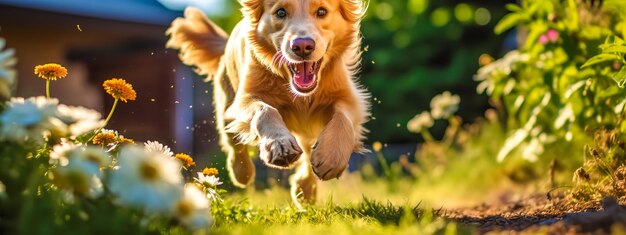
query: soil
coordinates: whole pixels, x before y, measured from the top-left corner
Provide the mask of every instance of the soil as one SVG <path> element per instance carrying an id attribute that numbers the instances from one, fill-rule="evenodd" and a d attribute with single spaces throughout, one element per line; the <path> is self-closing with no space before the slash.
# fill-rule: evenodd
<path id="1" fill-rule="evenodd" d="M 480 205 L 475 207 L 445 211 L 445 216 L 462 224 L 477 226 L 481 234 L 534 234 L 539 233 L 548 234 L 626 234 L 626 209 L 624 200 L 618 201 L 612 198 L 607 198 L 595 203 L 585 203 L 575 202 L 570 198 L 560 195 L 536 194 L 521 200 Z"/>

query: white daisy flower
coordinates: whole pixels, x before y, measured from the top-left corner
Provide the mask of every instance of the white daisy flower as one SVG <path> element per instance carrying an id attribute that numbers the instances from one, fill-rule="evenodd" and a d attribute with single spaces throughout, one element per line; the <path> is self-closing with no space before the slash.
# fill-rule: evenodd
<path id="1" fill-rule="evenodd" d="M 480 68 L 474 76 L 474 80 L 480 82 L 477 86 L 477 93 L 485 93 L 491 95 L 495 89 L 496 84 L 495 78 L 499 78 L 506 77 L 510 76 L 511 72 L 518 68 L 519 64 L 528 62 L 530 59 L 530 55 L 525 53 L 521 53 L 516 50 L 509 52 L 501 58 Z"/>
<path id="2" fill-rule="evenodd" d="M 193 180 L 199 185 L 203 187 L 207 195 L 206 196 L 210 199 L 214 201 L 218 200 L 221 201 L 221 199 L 219 195 L 215 189 L 215 187 L 224 183 L 220 181 L 219 177 L 212 175 L 208 176 L 203 174 L 202 172 L 198 172 L 198 177 Z"/>
<path id="3" fill-rule="evenodd" d="M 49 155 L 52 164 L 56 163 L 59 165 L 64 166 L 68 164 L 68 159 L 73 157 L 80 158 L 94 163 L 101 167 L 109 166 L 112 162 L 112 158 L 102 149 L 94 146 L 84 145 L 77 145 L 72 142 L 65 141 L 52 147 L 52 150 Z"/>
<path id="4" fill-rule="evenodd" d="M 119 154 L 116 170 L 112 172 L 108 184 L 111 191 L 118 196 L 119 203 L 129 205 L 139 206 L 151 212 L 168 212 L 181 197 L 183 181 L 180 171 L 181 165 L 176 159 L 161 157 L 161 154 L 150 154 L 140 148 L 132 146 L 127 146 L 122 148 Z"/>
<path id="5" fill-rule="evenodd" d="M 148 141 L 144 143 L 144 150 L 149 154 L 159 154 L 166 157 L 173 157 L 174 155 L 173 153 L 168 146 L 164 145 L 157 141 Z"/>
<path id="6" fill-rule="evenodd" d="M 198 176 L 197 178 L 194 178 L 195 182 L 196 182 L 201 185 L 208 187 L 215 187 L 222 184 L 223 182 L 220 181 L 219 177 L 218 177 L 214 175 L 205 175 L 201 172 L 197 172 Z"/>
<path id="7" fill-rule="evenodd" d="M 97 129 L 103 126 L 104 122 L 101 118 L 100 112 L 82 107 L 73 106 L 69 106 L 61 104 L 58 107 L 58 112 L 57 117 L 66 124 L 69 125 L 70 138 L 75 138 L 81 135 Z"/>
<path id="8" fill-rule="evenodd" d="M 51 158 L 65 159 L 65 161 L 60 161 L 59 165 L 53 170 L 54 180 L 57 186 L 63 189 L 69 190 L 76 194 L 91 197 L 99 197 L 103 192 L 102 182 L 100 178 L 102 174 L 100 168 L 104 164 L 110 164 L 110 159 L 104 151 L 98 148 L 91 146 L 78 146 L 70 144 L 64 144 L 53 147 Z"/>
<path id="9" fill-rule="evenodd" d="M 435 119 L 443 119 L 447 118 L 453 114 L 458 110 L 458 106 L 460 102 L 460 97 L 457 95 L 453 95 L 448 91 L 446 91 L 436 96 L 432 99 L 430 104 L 432 117 Z"/>
<path id="10" fill-rule="evenodd" d="M 423 112 L 417 115 L 416 115 L 408 122 L 407 127 L 408 130 L 415 133 L 419 133 L 424 129 L 426 129 L 432 127 L 434 123 L 434 121 L 429 112 L 425 111 L 423 111 Z"/>
<path id="11" fill-rule="evenodd" d="M 112 158 L 106 151 L 101 148 L 94 146 L 86 145 L 88 146 L 81 146 L 81 148 L 79 152 L 78 151 L 78 156 L 85 159 L 86 160 L 98 164 L 99 167 L 103 167 L 110 166 L 112 163 Z"/>
<path id="12" fill-rule="evenodd" d="M 18 60 L 14 57 L 15 51 L 12 49 L 5 49 L 6 41 L 2 38 L 0 38 L 0 101 L 6 100 L 10 98 L 14 87 L 15 86 L 16 74 L 14 67 L 17 61 Z"/>
<path id="13" fill-rule="evenodd" d="M 69 156 L 73 155 L 73 154 L 76 149 L 76 145 L 72 142 L 70 142 L 63 140 L 61 143 L 53 146 L 51 152 L 49 153 L 50 163 L 50 164 L 57 165 L 67 165 Z"/>
<path id="14" fill-rule="evenodd" d="M 213 201 L 223 201 L 215 188 L 205 188 L 206 196 L 209 199 Z"/>
<path id="15" fill-rule="evenodd" d="M 201 190 L 196 185 L 188 183 L 184 186 L 183 197 L 175 205 L 173 210 L 178 219 L 185 225 L 191 229 L 195 230 L 205 228 L 209 228 L 213 222 L 210 209 L 211 205 L 210 202 Z"/>
<path id="16" fill-rule="evenodd" d="M 55 117 L 58 101 L 57 99 L 49 99 L 42 96 L 38 97 L 32 97 L 27 99 L 21 98 L 13 98 L 7 103 L 7 107 L 0 116 L 0 140 L 6 140 L 19 143 L 32 142 L 38 144 L 42 144 L 47 136 L 54 135 L 58 137 L 63 137 L 67 132 L 67 126 Z"/>

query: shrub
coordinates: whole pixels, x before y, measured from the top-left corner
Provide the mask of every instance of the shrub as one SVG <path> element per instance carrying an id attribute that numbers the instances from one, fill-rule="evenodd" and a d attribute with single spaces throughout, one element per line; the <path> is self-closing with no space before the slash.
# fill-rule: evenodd
<path id="1" fill-rule="evenodd" d="M 623 38 L 626 37 L 626 3 L 618 0 L 597 1 L 569 0 L 548 1 L 528 0 L 519 5 L 510 4 L 506 6 L 511 12 L 502 19 L 495 28 L 495 33 L 502 33 L 511 28 L 517 27 L 519 39 L 519 49 L 509 52 L 505 56 L 482 67 L 474 78 L 480 82 L 476 91 L 489 95 L 508 115 L 506 122 L 510 132 L 496 159 L 501 161 L 514 150 L 521 147 L 525 158 L 534 162 L 541 155 L 545 145 L 557 142 L 587 139 L 588 135 L 576 135 L 586 129 L 607 129 L 618 128 L 620 132 L 626 131 L 626 125 L 624 121 L 624 109 L 626 102 L 626 93 L 623 89 L 626 72 L 625 59 L 626 49 Z"/>

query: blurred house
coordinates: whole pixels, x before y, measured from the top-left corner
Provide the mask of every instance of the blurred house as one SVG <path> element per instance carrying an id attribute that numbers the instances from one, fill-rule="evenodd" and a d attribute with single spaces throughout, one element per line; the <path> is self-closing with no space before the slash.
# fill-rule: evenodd
<path id="1" fill-rule="evenodd" d="M 45 81 L 36 77 L 32 72 L 35 65 L 53 62 L 65 65 L 69 71 L 69 77 L 52 82 L 51 95 L 66 104 L 83 106 L 98 110 L 106 116 L 114 100 L 104 92 L 101 85 L 103 81 L 115 77 L 125 79 L 133 85 L 138 94 L 137 100 L 126 103 L 120 103 L 108 127 L 119 131 L 127 137 L 140 141 L 158 140 L 172 147 L 174 151 L 198 154 L 215 150 L 214 132 L 209 88 L 188 68 L 180 63 L 175 51 L 165 49 L 166 36 L 165 32 L 170 22 L 183 12 L 170 10 L 155 0 L 110 0 L 104 1 L 82 0 L 0 0 L 0 37 L 6 38 L 7 46 L 16 50 L 18 61 L 17 67 L 19 80 L 16 95 L 25 97 L 44 95 Z"/>

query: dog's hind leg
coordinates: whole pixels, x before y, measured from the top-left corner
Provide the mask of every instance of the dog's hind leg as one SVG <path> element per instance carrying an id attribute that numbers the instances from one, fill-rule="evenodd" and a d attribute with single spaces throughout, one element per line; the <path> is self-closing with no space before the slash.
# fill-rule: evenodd
<path id="1" fill-rule="evenodd" d="M 317 194 L 317 179 L 312 169 L 310 162 L 310 152 L 307 153 L 305 150 L 298 162 L 298 165 L 294 174 L 290 176 L 291 194 L 292 200 L 298 209 L 304 209 L 303 204 L 311 204 L 315 203 Z"/>
<path id="2" fill-rule="evenodd" d="M 233 87 L 231 82 L 225 74 L 225 67 L 221 66 L 217 72 L 214 81 L 214 102 L 216 123 L 217 129 L 220 135 L 220 145 L 222 149 L 227 155 L 227 166 L 231 180 L 235 186 L 241 187 L 245 187 L 253 181 L 255 174 L 255 167 L 249 155 L 245 144 L 240 144 L 235 135 L 230 133 L 226 133 L 225 128 L 229 120 L 226 120 L 225 111 L 231 104 L 235 94 Z"/>
<path id="3" fill-rule="evenodd" d="M 223 133 L 221 137 L 221 144 L 223 149 L 227 154 L 227 167 L 229 172 L 230 178 L 234 185 L 238 187 L 245 187 L 250 184 L 253 180 L 255 175 L 255 168 L 251 158 L 248 153 L 247 146 L 243 144 L 238 144 L 236 139 L 231 134 Z"/>
<path id="4" fill-rule="evenodd" d="M 220 132 L 220 144 L 223 150 L 227 155 L 227 166 L 231 180 L 235 186 L 244 188 L 253 181 L 255 174 L 255 167 L 248 153 L 247 146 L 244 144 L 240 144 L 237 139 L 233 134 L 227 133 L 224 130 L 225 121 L 223 111 L 219 111 L 220 105 L 216 105 L 216 115 L 218 131 Z M 220 101 L 216 100 L 216 104 Z"/>

